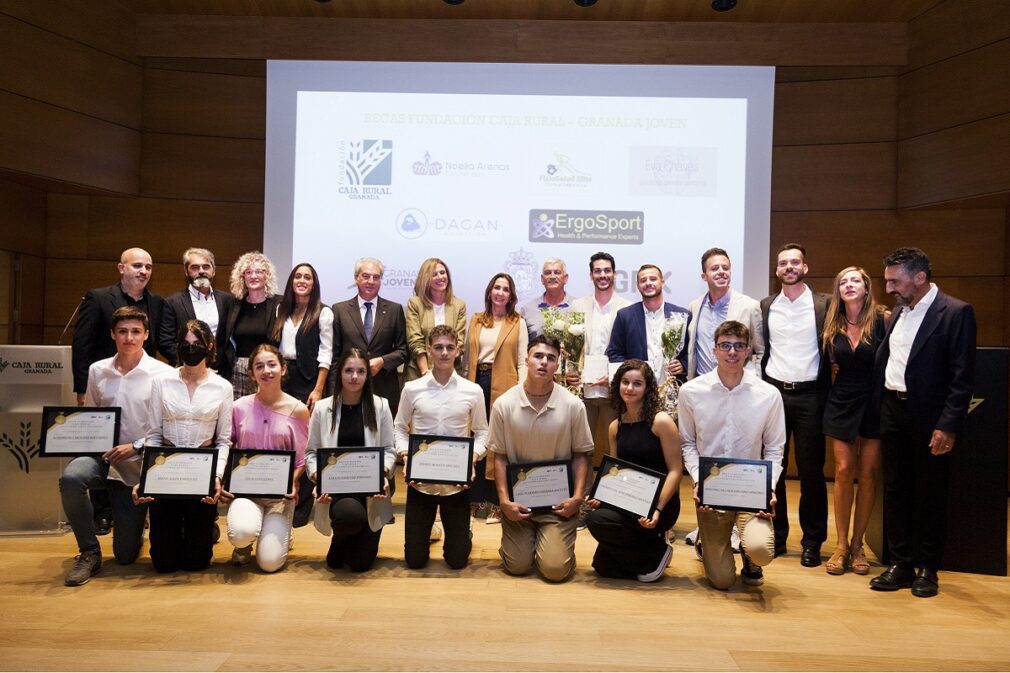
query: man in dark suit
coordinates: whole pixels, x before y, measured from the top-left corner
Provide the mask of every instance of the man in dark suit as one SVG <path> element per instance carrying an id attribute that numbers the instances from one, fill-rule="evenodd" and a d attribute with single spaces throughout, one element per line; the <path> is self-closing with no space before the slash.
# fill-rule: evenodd
<path id="1" fill-rule="evenodd" d="M 395 418 L 400 397 L 400 388 L 397 369 L 407 358 L 405 314 L 401 305 L 378 296 L 385 267 L 378 259 L 361 258 L 355 264 L 354 275 L 358 290 L 358 295 L 346 301 L 334 303 L 333 353 L 334 359 L 331 369 L 330 385 L 331 393 L 341 374 L 337 367 L 341 356 L 348 348 L 356 348 L 362 351 L 368 360 L 373 380 L 373 391 L 388 401 Z"/>
<path id="2" fill-rule="evenodd" d="M 792 436 L 800 484 L 799 518 L 802 531 L 801 565 L 808 567 L 820 566 L 820 549 L 827 536 L 827 490 L 824 476 L 825 444 L 822 428 L 823 410 L 830 384 L 830 361 L 823 353 L 821 336 L 830 295 L 813 291 L 803 282 L 808 271 L 803 246 L 791 242 L 779 249 L 775 273 L 781 284 L 781 291 L 760 301 L 764 334 L 765 350 L 761 363 L 763 378 L 781 391 L 785 411 L 787 440 L 783 456 L 783 470 L 776 486 L 775 555 L 785 554 L 789 528 L 785 477 L 789 456 L 788 437 Z"/>
<path id="3" fill-rule="evenodd" d="M 132 248 L 124 251 L 117 266 L 121 279 L 118 284 L 90 290 L 86 293 L 81 304 L 72 342 L 72 365 L 74 388 L 79 406 L 84 404 L 89 366 L 96 361 L 116 355 L 115 341 L 110 338 L 113 311 L 125 306 L 134 306 L 147 314 L 151 328 L 151 336 L 144 345 L 145 351 L 153 357 L 156 353 L 158 332 L 155 327 L 162 318 L 164 299 L 146 289 L 153 272 L 153 263 L 150 254 L 141 248 Z"/>
<path id="4" fill-rule="evenodd" d="M 896 299 L 895 313 L 886 337 L 876 354 L 876 389 L 881 392 L 881 429 L 883 456 L 885 522 L 891 566 L 869 584 L 873 590 L 890 591 L 909 587 L 917 597 L 934 597 L 938 592 L 937 574 L 944 548 L 947 523 L 947 492 L 950 452 L 962 428 L 973 393 L 976 343 L 976 320 L 971 306 L 940 291 L 931 281 L 931 264 L 924 252 L 916 248 L 898 248 L 884 259 L 885 290 Z"/>
<path id="5" fill-rule="evenodd" d="M 234 298 L 231 294 L 214 289 L 213 282 L 216 272 L 215 257 L 210 251 L 202 248 L 190 248 L 183 255 L 184 274 L 187 282 L 187 288 L 165 298 L 165 308 L 161 320 L 159 348 L 173 366 L 178 365 L 175 343 L 179 327 L 189 320 L 198 319 L 206 322 L 216 337 L 217 353 L 225 353 L 229 336 L 227 330 L 227 317 Z"/>
<path id="6" fill-rule="evenodd" d="M 688 347 L 688 329 L 690 314 L 688 310 L 672 303 L 664 302 L 663 293 L 664 281 L 663 272 L 655 264 L 644 264 L 637 273 L 637 286 L 643 300 L 621 309 L 617 312 L 606 352 L 609 362 L 617 363 L 634 358 L 649 362 L 660 384 L 668 376 L 683 376 L 686 370 Z M 662 334 L 668 320 L 675 314 L 683 314 L 683 333 L 680 353 L 670 362 L 666 364 L 662 346 Z"/>

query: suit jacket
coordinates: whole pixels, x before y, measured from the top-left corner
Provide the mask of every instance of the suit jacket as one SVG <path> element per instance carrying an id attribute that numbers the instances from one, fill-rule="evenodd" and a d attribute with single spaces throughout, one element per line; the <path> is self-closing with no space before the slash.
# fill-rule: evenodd
<path id="1" fill-rule="evenodd" d="M 178 366 L 178 361 L 175 343 L 179 327 L 187 321 L 197 319 L 189 287 L 165 298 L 165 306 L 162 318 L 159 339 L 159 348 L 171 365 Z M 213 288 L 212 290 L 218 313 L 218 322 L 217 331 L 215 335 L 217 350 L 219 357 L 224 353 L 228 341 L 227 320 L 231 307 L 235 300 L 231 294 Z"/>
<path id="2" fill-rule="evenodd" d="M 434 326 L 434 309 L 426 307 L 418 296 L 413 296 L 408 299 L 406 310 L 406 335 L 409 357 L 404 370 L 404 381 L 411 381 L 421 376 L 417 363 L 418 356 L 426 352 L 428 335 Z M 466 334 L 466 306 L 463 300 L 454 296 L 445 308 L 445 324 L 453 328 L 457 334 L 457 344 L 462 355 Z M 457 371 L 463 372 L 461 355 L 456 362 Z"/>
<path id="3" fill-rule="evenodd" d="M 610 342 L 607 348 L 606 353 L 610 362 L 620 362 L 635 358 L 648 362 L 648 346 L 643 302 L 639 301 L 618 311 L 611 334 Z M 664 315 L 668 318 L 675 313 L 686 313 L 689 321 L 685 327 L 684 343 L 677 359 L 687 370 L 687 354 L 690 350 L 690 314 L 687 309 L 665 301 L 664 306 Z"/>
<path id="4" fill-rule="evenodd" d="M 517 315 L 513 318 L 506 318 L 501 325 L 494 349 L 494 358 L 492 363 L 491 392 L 489 406 L 493 406 L 496 399 L 508 389 L 520 382 L 519 365 L 526 358 L 526 353 L 520 353 L 520 331 L 526 329 L 523 319 Z M 471 318 L 468 338 L 466 378 L 476 382 L 480 334 L 484 328 L 480 320 L 480 313 L 475 313 Z"/>
<path id="5" fill-rule="evenodd" d="M 726 319 L 740 322 L 747 327 L 751 335 L 752 357 L 747 366 L 756 372 L 764 354 L 764 332 L 761 307 L 758 301 L 744 294 L 730 290 Z M 689 334 L 691 342 L 696 345 L 688 351 L 687 377 L 691 380 L 696 374 L 696 359 L 697 335 L 699 312 L 706 295 L 703 295 L 690 303 L 689 308 L 691 315 L 691 321 L 689 325 Z"/>
<path id="6" fill-rule="evenodd" d="M 341 374 L 336 368 L 340 357 L 348 348 L 357 348 L 364 352 L 366 358 L 380 357 L 384 359 L 383 369 L 372 380 L 374 393 L 386 399 L 389 403 L 394 417 L 398 408 L 400 388 L 397 372 L 398 367 L 407 361 L 406 327 L 403 306 L 378 296 L 374 310 L 372 338 L 366 342 L 363 323 L 358 303 L 358 296 L 332 305 L 334 316 L 333 353 L 334 360 L 331 368 L 330 387 L 332 391 Z"/>
<path id="7" fill-rule="evenodd" d="M 831 385 L 831 371 L 830 360 L 823 348 L 822 337 L 826 313 L 831 295 L 811 290 L 812 294 L 815 314 L 815 323 L 819 356 L 819 367 L 816 382 L 816 387 L 818 395 L 825 400 Z M 769 312 L 771 304 L 780 294 L 776 293 L 761 300 L 760 304 L 763 336 L 765 349 L 761 361 L 761 372 L 764 377 L 771 350 L 769 323 Z"/>
<path id="8" fill-rule="evenodd" d="M 974 385 L 976 345 L 976 322 L 972 306 L 939 290 L 936 297 L 927 311 L 913 342 L 905 370 L 905 380 L 908 396 L 908 408 L 912 410 L 915 426 L 920 433 L 930 433 L 935 429 L 953 433 L 960 432 L 966 416 Z M 876 353 L 875 372 L 876 391 L 884 391 L 885 371 L 890 354 L 889 345 L 890 337 L 897 320 L 897 315 L 890 322 L 886 336 Z"/>
<path id="9" fill-rule="evenodd" d="M 223 322 L 219 316 L 219 332 L 222 322 L 225 326 L 225 340 L 223 349 L 218 351 L 217 371 L 225 380 L 231 380 L 231 376 L 237 356 L 236 345 L 233 336 L 242 305 L 244 301 L 233 296 Z M 277 309 L 282 297 L 278 295 L 270 295 L 265 300 L 264 308 L 271 317 L 268 325 L 272 327 L 273 321 L 276 317 Z M 268 327 L 268 333 L 263 335 L 262 343 L 271 343 L 269 331 L 270 327 Z"/>
<path id="10" fill-rule="evenodd" d="M 82 300 L 72 340 L 72 369 L 75 393 L 86 393 L 89 366 L 96 361 L 116 355 L 116 345 L 111 336 L 112 314 L 117 309 L 130 304 L 120 284 L 105 287 L 89 290 Z M 164 300 L 159 296 L 145 289 L 149 327 L 149 335 L 144 345 L 145 351 L 154 358 L 159 348 L 159 327 L 162 319 Z"/>

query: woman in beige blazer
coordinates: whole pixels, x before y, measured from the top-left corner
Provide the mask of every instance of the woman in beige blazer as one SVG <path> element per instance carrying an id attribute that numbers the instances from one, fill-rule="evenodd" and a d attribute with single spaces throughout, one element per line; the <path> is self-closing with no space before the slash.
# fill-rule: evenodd
<path id="1" fill-rule="evenodd" d="M 429 258 L 423 262 L 417 274 L 414 286 L 415 295 L 409 298 L 406 307 L 406 332 L 409 357 L 404 370 L 404 381 L 418 379 L 429 371 L 429 364 L 427 360 L 427 336 L 435 325 L 444 324 L 453 328 L 457 334 L 458 344 L 461 354 L 465 343 L 466 307 L 464 302 L 453 294 L 451 277 L 447 265 L 439 258 Z M 462 373 L 462 359 L 457 364 L 457 370 Z"/>

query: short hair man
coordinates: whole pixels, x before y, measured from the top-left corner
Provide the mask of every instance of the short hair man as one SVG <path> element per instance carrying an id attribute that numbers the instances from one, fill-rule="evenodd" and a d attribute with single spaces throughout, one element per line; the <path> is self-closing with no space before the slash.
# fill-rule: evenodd
<path id="1" fill-rule="evenodd" d="M 495 480 L 503 515 L 500 553 L 506 572 L 513 575 L 524 575 L 535 565 L 545 580 L 559 582 L 569 577 L 575 566 L 576 516 L 584 499 L 588 469 L 588 456 L 594 449 L 583 403 L 554 380 L 561 348 L 556 339 L 541 334 L 529 344 L 527 355 L 527 376 L 525 382 L 509 389 L 497 399 L 491 411 L 487 447 L 494 455 Z M 574 487 L 573 495 L 554 506 L 552 512 L 539 514 L 510 500 L 506 476 L 508 464 L 537 462 L 549 460 L 570 460 Z"/>
<path id="2" fill-rule="evenodd" d="M 690 379 L 713 370 L 716 364 L 712 349 L 715 329 L 722 323 L 728 320 L 738 321 L 747 326 L 752 338 L 751 350 L 753 354 L 747 365 L 757 371 L 764 352 L 760 305 L 758 301 L 744 294 L 731 289 L 731 263 L 728 253 L 722 248 L 714 247 L 704 252 L 701 259 L 701 278 L 707 285 L 707 292 L 690 303 L 691 322 L 689 332 L 692 347 L 688 351 L 686 376 Z"/>
<path id="3" fill-rule="evenodd" d="M 430 369 L 426 374 L 404 385 L 394 426 L 395 445 L 398 456 L 404 459 L 404 476 L 406 480 L 406 461 L 410 434 L 438 435 L 454 437 L 474 437 L 473 464 L 484 456 L 487 427 L 483 393 L 480 386 L 460 376 L 455 370 L 454 364 L 459 354 L 457 331 L 447 325 L 437 325 L 428 333 L 427 352 Z M 449 568 L 458 569 L 468 565 L 471 548 L 469 486 L 408 482 L 405 530 L 405 559 L 409 568 L 423 568 L 429 560 L 430 538 L 437 511 L 439 512 L 444 530 L 443 557 Z"/>
<path id="4" fill-rule="evenodd" d="M 358 348 L 367 356 L 373 380 L 373 392 L 388 401 L 395 418 L 400 397 L 400 386 L 396 369 L 407 360 L 406 324 L 404 311 L 401 305 L 378 296 L 381 288 L 385 265 L 377 259 L 364 257 L 357 260 L 354 267 L 354 277 L 358 291 L 356 296 L 348 300 L 335 303 L 332 308 L 334 314 L 333 351 L 334 363 L 330 370 L 335 371 L 339 359 L 348 348 Z M 330 387 L 331 393 L 338 377 L 331 377 Z"/>
<path id="5" fill-rule="evenodd" d="M 740 532 L 742 564 L 741 577 L 747 585 L 763 584 L 763 570 L 774 558 L 774 531 L 771 522 L 776 505 L 775 493 L 770 494 L 770 511 L 757 513 L 715 510 L 700 503 L 698 492 L 700 456 L 766 460 L 772 463 L 772 484 L 776 482 L 782 470 L 782 455 L 786 437 L 782 398 L 776 389 L 745 368 L 750 356 L 750 330 L 739 321 L 725 321 L 715 331 L 713 354 L 717 363 L 715 370 L 690 380 L 680 388 L 678 407 L 681 444 L 685 464 L 695 484 L 694 495 L 697 507 L 705 575 L 716 589 L 726 590 L 734 584 L 736 571 L 730 540 L 734 523 Z"/>
<path id="6" fill-rule="evenodd" d="M 133 504 L 131 488 L 138 483 L 141 469 L 140 457 L 149 428 L 149 407 L 153 378 L 172 372 L 172 368 L 147 354 L 143 348 L 150 334 L 148 315 L 135 306 L 125 306 L 113 311 L 111 333 L 117 355 L 94 363 L 89 367 L 85 401 L 88 406 L 121 407 L 120 443 L 99 457 L 87 456 L 77 457 L 68 464 L 59 481 L 62 504 L 76 538 L 80 554 L 64 578 L 67 586 L 82 585 L 100 571 L 102 563 L 101 549 L 96 534 L 92 504 L 88 496 L 89 489 L 108 490 L 116 522 L 113 534 L 113 551 L 118 564 L 131 564 L 141 549 L 147 506 Z"/>
<path id="7" fill-rule="evenodd" d="M 187 288 L 166 297 L 160 335 L 160 349 L 166 356 L 170 364 L 179 365 L 175 341 L 180 326 L 191 320 L 200 320 L 206 323 L 215 337 L 217 354 L 224 354 L 229 336 L 227 332 L 227 316 L 235 299 L 230 293 L 214 289 L 213 284 L 216 273 L 215 256 L 210 250 L 194 247 L 184 251 L 182 259 Z"/>
<path id="8" fill-rule="evenodd" d="M 541 309 L 553 308 L 566 309 L 570 307 L 572 299 L 566 292 L 566 287 L 568 280 L 568 274 L 565 262 L 557 258 L 549 258 L 543 262 L 541 277 L 541 282 L 544 288 L 543 295 L 533 298 L 519 307 L 519 312 L 526 322 L 530 342 L 537 336 L 544 333 L 545 326 Z"/>
<path id="9" fill-rule="evenodd" d="M 820 549 L 827 536 L 827 492 L 824 474 L 825 444 L 822 428 L 823 410 L 830 384 L 830 360 L 824 355 L 821 337 L 830 296 L 810 289 L 804 281 L 808 271 L 803 245 L 788 243 L 779 248 L 775 273 L 781 284 L 781 291 L 760 301 L 765 348 L 761 364 L 764 379 L 780 390 L 784 403 L 787 436 L 792 435 L 800 486 L 799 518 L 802 531 L 801 566 L 815 567 L 821 564 Z M 778 503 L 775 522 L 777 556 L 785 553 L 789 527 L 785 477 L 775 486 Z M 788 465 L 789 451 L 787 442 L 783 460 L 784 470 Z"/>
<path id="10" fill-rule="evenodd" d="M 664 301 L 663 292 L 665 281 L 661 268 L 653 264 L 643 264 L 637 274 L 637 284 L 642 300 L 618 311 L 606 352 L 610 362 L 617 363 L 634 358 L 643 360 L 649 363 L 660 384 L 669 376 L 680 376 L 685 372 L 690 344 L 690 314 L 686 308 Z M 665 363 L 662 341 L 662 335 L 668 319 L 676 313 L 685 314 L 685 333 L 680 353 L 670 363 Z"/>
<path id="11" fill-rule="evenodd" d="M 916 597 L 930 597 L 939 593 L 937 571 L 941 561 L 946 539 L 949 456 L 967 414 L 974 383 L 976 340 L 976 322 L 972 306 L 941 291 L 931 280 L 931 261 L 921 249 L 899 247 L 884 259 L 885 290 L 896 299 L 895 313 L 887 335 L 876 354 L 875 370 L 876 384 L 882 393 L 881 426 L 883 453 L 884 501 L 891 566 L 869 584 L 874 590 L 891 591 L 910 586 Z"/>

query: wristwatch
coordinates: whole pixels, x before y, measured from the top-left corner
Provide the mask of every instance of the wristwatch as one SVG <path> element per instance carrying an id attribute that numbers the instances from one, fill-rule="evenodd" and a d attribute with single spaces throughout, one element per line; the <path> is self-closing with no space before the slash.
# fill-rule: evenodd
<path id="1" fill-rule="evenodd" d="M 132 442 L 132 447 L 138 454 L 142 453 L 145 447 L 144 441 L 141 439 L 137 439 Z"/>

